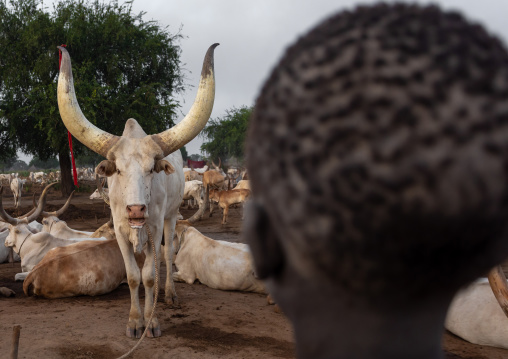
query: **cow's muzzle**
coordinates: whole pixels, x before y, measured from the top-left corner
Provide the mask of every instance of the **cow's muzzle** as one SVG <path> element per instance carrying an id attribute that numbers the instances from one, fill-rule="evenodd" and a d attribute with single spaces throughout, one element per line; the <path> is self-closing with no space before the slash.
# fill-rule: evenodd
<path id="1" fill-rule="evenodd" d="M 127 209 L 128 219 L 129 226 L 132 228 L 141 228 L 145 225 L 146 221 L 146 206 L 144 205 L 128 205 L 126 209 Z"/>

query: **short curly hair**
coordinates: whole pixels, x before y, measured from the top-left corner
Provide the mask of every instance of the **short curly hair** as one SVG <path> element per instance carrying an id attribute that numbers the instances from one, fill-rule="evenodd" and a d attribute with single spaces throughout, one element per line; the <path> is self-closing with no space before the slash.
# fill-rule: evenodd
<path id="1" fill-rule="evenodd" d="M 455 12 L 443 12 L 438 7 L 401 4 L 379 4 L 342 12 L 324 21 L 289 48 L 261 90 L 251 119 L 247 143 L 248 166 L 254 198 L 263 203 L 274 222 L 285 247 L 292 253 L 298 252 L 304 274 L 316 270 L 353 292 L 370 295 L 402 289 L 410 297 L 421 296 L 430 288 L 450 286 L 450 281 L 458 286 L 485 272 L 508 255 L 508 54 L 500 41 L 486 32 L 480 25 L 471 23 Z"/>

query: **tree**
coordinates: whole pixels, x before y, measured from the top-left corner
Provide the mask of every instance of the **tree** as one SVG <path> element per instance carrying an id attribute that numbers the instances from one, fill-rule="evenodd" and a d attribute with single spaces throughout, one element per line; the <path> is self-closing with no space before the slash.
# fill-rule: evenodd
<path id="1" fill-rule="evenodd" d="M 187 161 L 188 155 L 187 151 L 185 147 L 186 146 L 181 147 L 180 149 L 182 156 L 184 162 Z"/>
<path id="2" fill-rule="evenodd" d="M 223 118 L 210 119 L 207 125 L 199 135 L 207 140 L 201 146 L 201 151 L 209 154 L 209 158 L 217 160 L 219 158 L 224 160 L 230 157 L 235 157 L 241 161 L 244 157 L 244 149 L 245 141 L 248 125 L 248 121 L 254 107 L 243 106 L 243 107 L 226 110 L 226 114 Z"/>
<path id="3" fill-rule="evenodd" d="M 32 160 L 30 161 L 28 165 L 29 167 L 34 166 L 37 168 L 46 169 L 51 169 L 58 168 L 59 162 L 57 158 L 55 157 L 50 158 L 46 160 L 41 160 L 38 156 L 34 156 Z"/>
<path id="4" fill-rule="evenodd" d="M 62 177 L 62 195 L 70 194 L 73 188 L 67 131 L 60 118 L 57 103 L 58 52 L 56 46 L 65 43 L 71 55 L 76 92 L 81 109 L 90 122 L 109 133 L 121 135 L 126 119 L 135 117 L 148 134 L 161 132 L 174 124 L 178 105 L 173 99 L 174 94 L 183 90 L 183 78 L 180 68 L 180 34 L 171 34 L 156 22 L 143 20 L 144 13 L 132 14 L 132 1 L 123 4 L 84 0 L 61 0 L 53 5 L 53 12 L 47 12 L 41 0 L 10 0 L 9 5 L 0 1 L 0 131 L 4 128 L 1 120 L 5 121 L 8 133 L 23 152 L 38 156 L 42 161 L 58 155 Z M 86 152 L 84 146 L 74 139 L 73 147 L 76 158 Z M 0 132 L 0 149 L 2 136 L 6 134 Z"/>
<path id="5" fill-rule="evenodd" d="M 5 156 L 0 162 L 0 169 L 2 173 L 6 173 L 4 172 L 15 164 L 18 159 L 16 155 L 11 155 L 13 156 Z"/>

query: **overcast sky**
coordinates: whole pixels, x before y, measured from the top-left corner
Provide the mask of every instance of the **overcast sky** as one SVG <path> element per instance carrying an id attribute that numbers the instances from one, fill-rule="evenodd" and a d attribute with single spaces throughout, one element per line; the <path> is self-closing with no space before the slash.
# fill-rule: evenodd
<path id="1" fill-rule="evenodd" d="M 229 108 L 253 105 L 261 86 L 288 46 L 323 19 L 343 9 L 350 9 L 359 4 L 372 3 L 376 1 L 328 0 L 260 0 L 252 1 L 230 0 L 147 0 L 143 1 L 135 0 L 133 6 L 134 13 L 145 12 L 144 20 L 157 20 L 161 26 L 169 26 L 170 33 L 177 33 L 180 28 L 184 38 L 179 42 L 182 49 L 181 59 L 186 71 L 186 84 L 195 87 L 189 87 L 183 96 L 176 97 L 182 104 L 180 121 L 192 105 L 204 55 L 208 47 L 217 41 L 220 45 L 215 51 L 216 98 L 211 118 L 222 117 Z M 470 19 L 484 25 L 492 33 L 502 38 L 508 44 L 508 0 L 439 0 L 437 1 L 405 1 L 425 4 L 436 3 L 447 9 L 459 10 Z M 186 145 L 189 154 L 200 154 L 201 138 L 197 138 Z"/>

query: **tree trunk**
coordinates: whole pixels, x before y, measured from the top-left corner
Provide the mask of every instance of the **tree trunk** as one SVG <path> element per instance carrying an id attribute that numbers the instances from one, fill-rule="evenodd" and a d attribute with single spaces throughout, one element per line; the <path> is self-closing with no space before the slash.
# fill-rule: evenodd
<path id="1" fill-rule="evenodd" d="M 61 150 L 59 153 L 59 158 L 61 181 L 61 189 L 62 197 L 68 197 L 72 192 L 75 188 L 72 175 L 72 169 L 71 162 L 69 154 L 67 150 Z"/>

